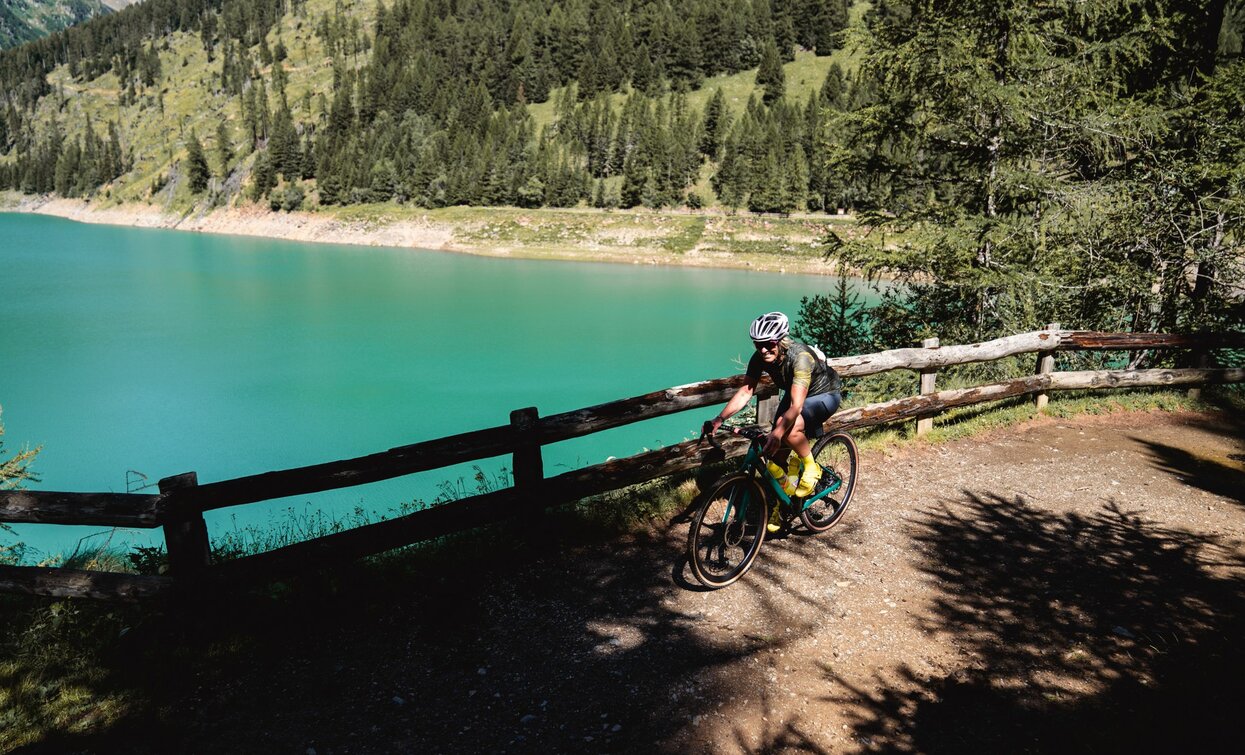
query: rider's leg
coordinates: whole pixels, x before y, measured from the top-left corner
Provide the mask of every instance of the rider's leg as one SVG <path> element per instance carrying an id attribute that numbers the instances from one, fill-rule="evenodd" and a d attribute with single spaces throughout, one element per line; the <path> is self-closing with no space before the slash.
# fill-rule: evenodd
<path id="1" fill-rule="evenodd" d="M 784 439 L 785 443 L 790 446 L 802 459 L 811 456 L 811 444 L 805 432 L 805 421 L 803 415 L 798 415 L 789 432 Z"/>
<path id="2" fill-rule="evenodd" d="M 794 493 L 798 497 L 806 497 L 812 492 L 821 475 L 821 469 L 812 457 L 810 441 L 805 431 L 805 421 L 803 415 L 798 416 L 785 440 L 787 444 L 798 454 L 802 463 L 802 472 Z"/>

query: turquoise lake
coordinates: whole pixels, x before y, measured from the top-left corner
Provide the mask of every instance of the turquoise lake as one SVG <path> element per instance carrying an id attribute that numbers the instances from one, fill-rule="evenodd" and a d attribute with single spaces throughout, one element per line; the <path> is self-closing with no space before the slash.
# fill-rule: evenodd
<path id="1" fill-rule="evenodd" d="M 0 401 L 7 454 L 25 445 L 43 445 L 34 468 L 42 479 L 31 489 L 123 493 L 139 481 L 195 470 L 201 483 L 373 453 L 397 446 L 508 423 L 510 410 L 534 405 L 545 415 L 738 372 L 751 352 L 746 326 L 758 313 L 776 309 L 795 315 L 801 297 L 830 291 L 833 278 L 669 267 L 513 260 L 416 250 L 301 243 L 84 224 L 38 216 L 0 213 Z M 357 507 L 384 513 L 404 501 L 432 499 L 444 484 L 472 478 L 468 467 L 425 473 L 363 487 L 209 512 L 209 532 L 215 537 L 237 527 L 262 527 L 317 510 L 336 516 Z M 715 412 L 712 408 L 637 424 L 544 449 L 547 475 L 683 440 Z M 158 544 L 160 531 L 18 525 L 15 536 L 32 548 L 28 561 L 70 552 L 80 544 Z M 499 458 L 480 465 L 491 474 L 510 461 Z"/>

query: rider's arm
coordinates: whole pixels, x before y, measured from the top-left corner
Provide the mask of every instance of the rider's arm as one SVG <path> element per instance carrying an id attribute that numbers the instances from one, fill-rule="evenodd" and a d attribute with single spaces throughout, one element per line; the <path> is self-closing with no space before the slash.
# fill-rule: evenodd
<path id="1" fill-rule="evenodd" d="M 725 420 L 732 416 L 743 408 L 753 396 L 758 380 L 750 375 L 746 375 L 743 384 L 731 398 L 721 412 L 711 421 L 712 429 L 715 432 Z"/>

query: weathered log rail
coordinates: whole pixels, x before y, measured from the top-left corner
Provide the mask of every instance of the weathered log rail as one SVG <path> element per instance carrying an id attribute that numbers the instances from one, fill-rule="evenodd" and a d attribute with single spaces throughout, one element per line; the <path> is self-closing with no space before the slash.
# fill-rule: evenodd
<path id="1" fill-rule="evenodd" d="M 540 447 L 640 421 L 725 402 L 743 380 L 741 375 L 681 386 L 541 418 L 534 408 L 515 411 L 509 424 L 396 448 L 366 456 L 198 485 L 193 472 L 162 479 L 159 495 L 25 491 L 0 491 L 0 522 L 72 524 L 165 529 L 171 575 L 159 577 L 39 567 L 0 567 L 0 591 L 56 596 L 138 600 L 166 594 L 177 585 L 255 577 L 333 564 L 440 537 L 558 503 L 575 500 L 697 468 L 709 461 L 743 453 L 747 441 L 727 437 L 723 452 L 689 441 L 545 478 Z M 923 421 L 947 409 L 1026 395 L 1044 396 L 1050 391 L 1245 383 L 1245 369 L 1167 369 L 1054 372 L 1052 354 L 1058 351 L 1091 350 L 1187 349 L 1203 355 L 1215 349 L 1245 347 L 1245 334 L 1179 335 L 1075 331 L 1050 328 L 970 345 L 939 346 L 934 338 L 921 347 L 831 359 L 831 364 L 846 378 L 902 369 L 921 373 L 921 394 L 839 411 L 826 425 L 827 429 L 848 429 L 916 419 Z M 508 454 L 513 455 L 515 487 L 468 497 L 416 512 L 212 566 L 203 511 L 348 487 Z M 989 385 L 952 390 L 933 391 L 933 375 L 942 367 L 995 360 L 1027 353 L 1039 353 L 1037 374 Z M 758 396 L 774 393 L 765 386 Z"/>

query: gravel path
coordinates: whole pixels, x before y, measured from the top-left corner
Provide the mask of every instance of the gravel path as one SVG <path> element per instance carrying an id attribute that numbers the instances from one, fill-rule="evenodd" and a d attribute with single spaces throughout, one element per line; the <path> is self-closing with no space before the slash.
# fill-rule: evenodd
<path id="1" fill-rule="evenodd" d="M 179 750 L 317 753 L 428 752 L 894 752 L 1150 751 L 1224 749 L 1236 740 L 1234 714 L 1245 693 L 1245 659 L 1240 648 L 1245 595 L 1245 422 L 1216 415 L 1155 413 L 1038 421 L 983 437 L 935 446 L 915 444 L 884 458 L 866 457 L 857 498 L 843 525 L 821 536 L 793 535 L 767 542 L 756 567 L 742 582 L 721 591 L 700 592 L 680 561 L 686 522 L 628 538 L 539 545 L 541 555 L 489 570 L 463 569 L 396 594 L 347 590 L 298 603 L 303 608 L 264 618 L 258 631 L 189 651 L 222 658 L 192 681 L 142 680 L 135 683 L 168 707 L 108 739 L 71 743 L 81 752 L 161 742 Z M 215 620 L 235 627 L 244 621 L 241 608 Z"/>

